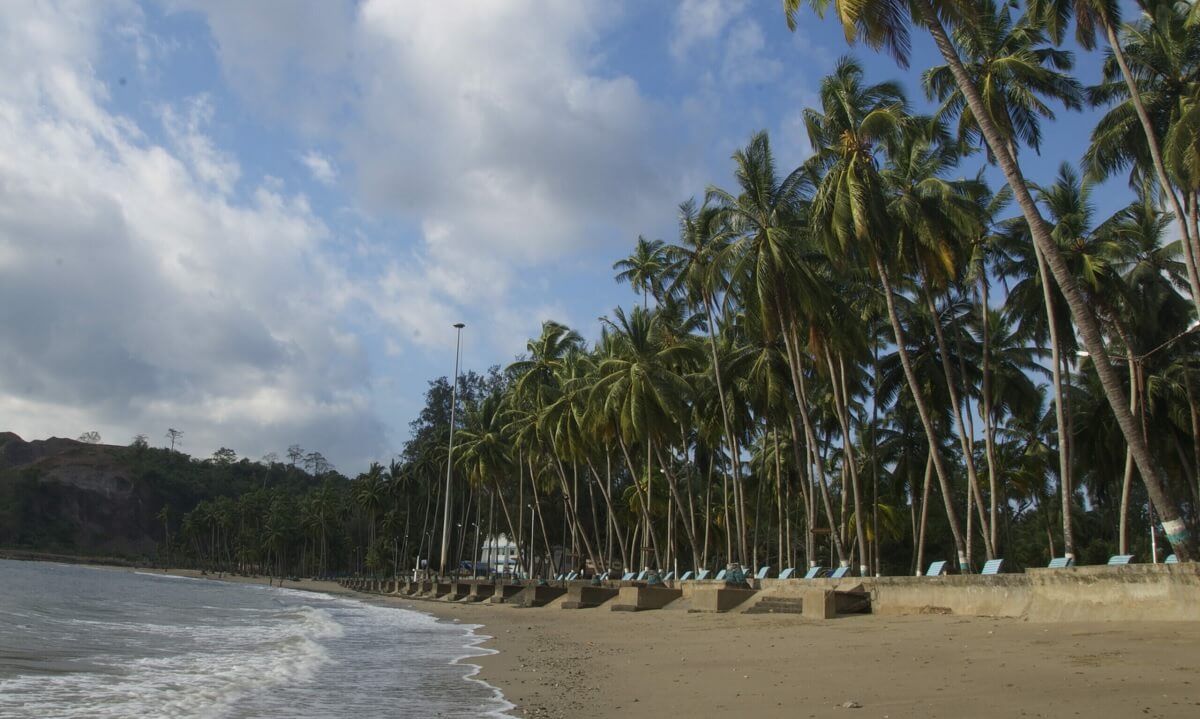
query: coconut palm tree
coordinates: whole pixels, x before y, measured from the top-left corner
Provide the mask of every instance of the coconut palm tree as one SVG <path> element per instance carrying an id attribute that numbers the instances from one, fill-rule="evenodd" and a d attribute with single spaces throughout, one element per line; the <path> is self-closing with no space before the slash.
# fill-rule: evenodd
<path id="1" fill-rule="evenodd" d="M 618 261 L 613 264 L 612 269 L 618 271 L 616 278 L 617 282 L 627 282 L 643 296 L 643 308 L 648 308 L 648 296 L 653 293 L 657 300 L 662 296 L 664 285 L 664 272 L 670 263 L 666 254 L 663 241 L 659 240 L 648 241 L 643 236 L 639 236 L 633 253 L 627 258 Z"/>
<path id="2" fill-rule="evenodd" d="M 809 0 L 821 15 L 834 5 L 848 41 L 861 39 L 874 48 L 886 48 L 900 64 L 907 65 L 910 47 L 910 23 L 929 32 L 979 125 L 981 134 L 995 158 L 1029 226 L 1032 237 L 1063 293 L 1086 349 L 1092 357 L 1105 394 L 1141 472 L 1143 482 L 1160 513 L 1169 540 L 1182 562 L 1200 558 L 1196 542 L 1183 518 L 1179 505 L 1169 493 L 1165 473 L 1141 436 L 1137 422 L 1129 410 L 1128 401 L 1120 376 L 1109 360 L 1100 325 L 1052 237 L 1052 228 L 1041 214 L 1016 157 L 1007 150 L 1008 142 L 991 120 L 979 89 L 967 70 L 947 29 L 975 18 L 975 5 L 945 0 L 887 1 L 871 3 L 851 3 L 840 0 Z M 802 0 L 784 0 L 784 11 L 789 27 L 793 28 Z"/>

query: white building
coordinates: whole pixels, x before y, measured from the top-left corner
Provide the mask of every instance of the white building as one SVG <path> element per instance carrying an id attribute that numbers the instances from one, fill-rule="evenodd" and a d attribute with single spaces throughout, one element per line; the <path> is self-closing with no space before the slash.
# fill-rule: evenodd
<path id="1" fill-rule="evenodd" d="M 481 548 L 480 562 L 487 565 L 492 572 L 504 574 L 520 573 L 522 566 L 522 559 L 517 544 L 509 539 L 503 534 L 485 539 Z"/>

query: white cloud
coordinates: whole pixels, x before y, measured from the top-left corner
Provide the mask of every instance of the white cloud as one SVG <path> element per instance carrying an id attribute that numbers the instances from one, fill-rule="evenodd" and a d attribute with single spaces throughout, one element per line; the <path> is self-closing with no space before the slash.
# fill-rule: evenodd
<path id="1" fill-rule="evenodd" d="M 598 33 L 613 19 L 613 6 L 562 0 L 490 0 L 468 3 L 366 1 L 350 10 L 339 4 L 320 10 L 321 24 L 293 21 L 275 25 L 271 6 L 252 3 L 179 3 L 205 14 L 227 77 L 269 116 L 296 115 L 308 131 L 323 126 L 322 143 L 338 150 L 337 159 L 361 208 L 376 218 L 398 218 L 419 229 L 421 245 L 385 248 L 375 263 L 383 269 L 375 283 L 355 295 L 411 343 L 439 342 L 445 321 L 473 312 L 516 309 L 510 293 L 515 275 L 575 251 L 607 243 L 621 249 L 680 199 L 661 170 L 671 151 L 655 143 L 667 112 L 646 99 L 632 78 L 598 71 Z M 300 68 L 318 68 L 311 92 L 296 98 L 283 58 L 293 58 Z M 339 115 L 338 124 L 306 119 L 328 117 L 331 105 Z"/>
<path id="2" fill-rule="evenodd" d="M 308 169 L 315 180 L 326 185 L 332 185 L 338 175 L 337 169 L 329 158 L 316 151 L 310 150 L 299 157 L 302 164 Z"/>
<path id="3" fill-rule="evenodd" d="M 203 454 L 228 444 L 251 457 L 298 442 L 323 450 L 349 468 L 378 457 L 384 448 L 383 427 L 373 413 L 365 353 L 356 338 L 338 329 L 345 306 L 337 289 L 346 279 L 323 251 L 331 233 L 302 196 L 286 196 L 273 181 L 243 177 L 239 162 L 206 133 L 220 118 L 220 108 L 204 95 L 158 108 L 167 144 L 156 144 L 132 121 L 106 110 L 107 90 L 94 74 L 97 58 L 96 36 L 107 21 L 138 22 L 138 14 L 120 5 L 82 2 L 0 6 L 0 54 L 15 71 L 0 77 L 0 240 L 0 412 L 6 428 L 31 436 L 99 430 L 110 441 L 126 441 L 140 431 L 157 438 L 170 425 L 186 431 L 189 450 Z"/>
<path id="4" fill-rule="evenodd" d="M 730 22 L 741 15 L 746 5 L 745 0 L 683 0 L 676 9 L 672 19 L 672 29 L 670 39 L 670 52 L 675 59 L 682 61 L 695 46 L 716 39 Z"/>

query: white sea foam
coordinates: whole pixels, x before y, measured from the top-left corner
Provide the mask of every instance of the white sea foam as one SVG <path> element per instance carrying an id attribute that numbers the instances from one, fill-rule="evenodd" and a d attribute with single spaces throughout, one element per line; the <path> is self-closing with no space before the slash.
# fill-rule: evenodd
<path id="1" fill-rule="evenodd" d="M 139 658 L 111 672 L 73 672 L 49 676 L 42 674 L 5 679 L 0 697 L 0 716 L 124 717 L 137 716 L 146 719 L 189 717 L 200 719 L 221 717 L 243 697 L 277 685 L 309 682 L 318 668 L 329 660 L 320 640 L 342 636 L 343 629 L 326 610 L 303 606 L 269 613 L 262 624 L 237 623 L 224 626 L 186 626 L 78 621 L 94 629 L 152 631 L 178 646 L 179 653 Z"/>

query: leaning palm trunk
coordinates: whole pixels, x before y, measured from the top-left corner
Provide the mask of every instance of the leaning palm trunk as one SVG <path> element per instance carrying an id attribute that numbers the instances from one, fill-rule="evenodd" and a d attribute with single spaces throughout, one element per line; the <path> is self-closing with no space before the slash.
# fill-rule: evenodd
<path id="1" fill-rule="evenodd" d="M 564 508 L 566 517 L 572 533 L 573 542 L 575 538 L 582 542 L 593 567 L 600 567 L 599 558 L 595 553 L 580 522 L 577 511 L 577 502 L 569 484 L 560 458 L 555 454 L 555 465 L 560 483 L 560 490 L 564 496 Z"/>
<path id="2" fill-rule="evenodd" d="M 661 558 L 657 542 L 656 535 L 652 530 L 652 524 L 650 518 L 648 496 L 650 489 L 649 483 L 643 491 L 626 445 L 622 437 L 618 437 L 619 443 L 626 461 L 629 472 L 638 497 L 643 523 L 643 530 L 650 541 L 655 558 L 656 566 L 661 566 Z M 644 548 L 641 553 L 641 564 L 645 566 L 645 553 Z M 642 540 L 642 546 L 645 547 L 645 536 Z M 635 542 L 634 550 L 638 549 Z"/>
<path id="3" fill-rule="evenodd" d="M 622 560 L 622 567 L 628 567 L 629 566 L 625 543 L 618 524 L 615 510 L 611 499 L 610 490 L 604 483 L 601 483 L 597 472 L 589 458 L 588 463 L 589 468 L 599 487 L 607 508 L 610 530 L 610 537 L 615 533 Z"/>
<path id="4" fill-rule="evenodd" d="M 955 544 L 960 570 L 965 573 L 969 571 L 969 562 L 957 513 L 955 509 L 948 473 L 945 467 L 938 447 L 937 436 L 925 398 L 922 393 L 906 347 L 904 334 L 895 305 L 893 290 L 888 272 L 882 260 L 876 260 L 874 264 L 880 278 L 898 352 L 908 385 L 927 437 L 930 452 L 943 497 L 948 522 Z"/>
<path id="5" fill-rule="evenodd" d="M 915 573 L 918 577 L 923 575 L 925 541 L 932 475 L 934 466 L 933 461 L 933 456 L 932 452 L 927 459 L 924 475 L 919 525 L 917 536 L 916 563 Z"/>
<path id="6" fill-rule="evenodd" d="M 842 435 L 843 447 L 846 456 L 844 465 L 848 468 L 854 512 L 856 541 L 858 549 L 860 576 L 867 576 L 869 572 L 867 547 L 861 487 L 856 454 L 850 431 L 848 400 L 845 393 L 844 375 L 839 376 L 830 351 L 827 346 L 824 352 L 830 376 L 838 424 Z"/>
<path id="7" fill-rule="evenodd" d="M 1055 415 L 1058 438 L 1060 487 L 1063 512 L 1064 555 L 1074 559 L 1074 547 L 1071 512 L 1072 482 L 1070 460 L 1070 433 L 1067 428 L 1064 397 L 1065 393 L 1062 377 L 1062 356 L 1057 317 L 1049 274 L 1042 253 L 1035 244 L 1035 250 L 1046 309 L 1052 356 Z"/>
<path id="8" fill-rule="evenodd" d="M 737 529 L 741 559 L 745 557 L 747 550 L 747 538 L 744 505 L 741 501 L 741 485 L 740 460 L 737 439 L 733 432 L 722 379 L 721 370 L 714 334 L 714 317 L 711 298 L 705 291 L 704 301 L 707 323 L 707 331 L 715 381 L 721 408 L 723 427 L 726 439 L 730 447 L 736 510 Z M 726 517 L 726 531 L 729 532 L 728 517 Z"/>
<path id="9" fill-rule="evenodd" d="M 1120 69 L 1145 136 L 1156 178 L 1178 221 L 1185 245 L 1185 258 L 1192 297 L 1198 315 L 1200 315 L 1200 269 L 1196 266 L 1200 257 L 1200 239 L 1184 219 L 1187 215 L 1168 177 L 1162 155 L 1159 141 L 1130 69 L 1116 29 L 1109 20 L 1106 14 L 1102 14 L 1100 19 L 1110 48 Z"/>
<path id="10" fill-rule="evenodd" d="M 970 436 L 964 421 L 958 383 L 949 359 L 948 350 L 935 302 L 926 281 L 923 293 L 933 325 L 944 377 L 946 381 L 952 407 L 952 412 L 959 438 L 968 475 L 969 491 L 978 511 L 986 557 L 990 560 L 994 558 L 994 548 L 992 543 L 984 504 L 980 489 Z M 968 501 L 967 514 L 970 523 L 970 505 Z M 972 536 L 968 527 L 968 538 Z"/>
<path id="11" fill-rule="evenodd" d="M 699 564 L 700 555 L 696 539 L 696 531 L 694 521 L 694 513 L 689 512 L 684 503 L 678 487 L 677 478 L 664 458 L 660 447 L 655 446 L 654 450 L 664 474 L 667 479 L 672 498 L 682 523 L 692 553 L 694 566 Z"/>
<path id="12" fill-rule="evenodd" d="M 805 381 L 799 365 L 798 349 L 795 334 L 795 328 L 791 326 L 791 332 L 783 332 L 784 343 L 791 377 L 798 401 L 798 407 L 806 440 L 815 463 L 815 471 L 818 476 L 823 503 L 830 529 L 830 535 L 833 542 L 840 566 L 849 566 L 845 550 L 838 532 L 828 488 L 824 460 L 818 449 L 817 436 L 808 409 L 808 400 Z"/>
<path id="13" fill-rule="evenodd" d="M 992 122 L 982 98 L 959 58 L 957 51 L 935 11 L 927 0 L 920 0 L 913 4 L 923 24 L 929 29 L 939 50 L 945 59 L 1005 177 L 1029 226 L 1035 243 L 1041 250 L 1071 310 L 1085 347 L 1092 357 L 1106 397 L 1133 455 L 1151 500 L 1160 515 L 1168 540 L 1181 561 L 1195 561 L 1199 556 L 1195 540 L 1184 520 L 1179 507 L 1169 493 L 1165 474 L 1153 457 L 1128 407 L 1128 401 L 1119 377 L 1108 358 L 1098 320 L 1081 292 L 1063 256 L 1052 239 L 1050 227 L 1040 213 L 1015 158 L 1007 150 L 1003 137 Z"/>
<path id="14" fill-rule="evenodd" d="M 993 550 L 998 546 L 998 500 L 997 459 L 995 449 L 995 435 L 993 409 L 991 392 L 990 343 L 990 333 L 988 309 L 988 280 L 985 272 L 981 272 L 979 282 L 981 290 L 982 336 L 983 351 L 982 366 L 982 383 L 981 390 L 983 403 L 985 451 L 988 464 L 990 525 Z"/>
<path id="15" fill-rule="evenodd" d="M 810 464 L 806 461 L 807 449 L 802 457 L 801 451 L 802 444 L 807 448 L 801 437 L 793 413 L 787 413 L 791 435 L 794 461 L 800 476 L 801 495 L 805 519 L 805 554 L 806 566 L 810 567 L 815 566 L 813 522 L 814 513 L 810 480 L 808 468 Z"/>

